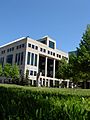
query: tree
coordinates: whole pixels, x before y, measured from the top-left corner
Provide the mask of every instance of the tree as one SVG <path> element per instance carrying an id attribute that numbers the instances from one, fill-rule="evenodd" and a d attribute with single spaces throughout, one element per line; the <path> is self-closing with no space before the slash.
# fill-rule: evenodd
<path id="1" fill-rule="evenodd" d="M 10 76 L 11 78 L 12 68 L 11 64 L 7 64 L 5 65 L 4 66 L 3 73 L 6 78 L 10 78 Z"/>
<path id="2" fill-rule="evenodd" d="M 2 76 L 3 71 L 2 66 L 0 63 L 0 76 Z"/>
<path id="3" fill-rule="evenodd" d="M 65 59 L 61 59 L 59 62 L 57 71 L 56 72 L 56 77 L 59 79 L 67 79 L 68 74 L 67 76 L 68 65 L 67 61 Z"/>
<path id="4" fill-rule="evenodd" d="M 13 82 L 17 82 L 18 84 L 20 76 L 19 68 L 16 64 L 12 66 L 11 69 L 11 77 L 13 81 Z"/>
<path id="5" fill-rule="evenodd" d="M 78 48 L 77 49 L 77 59 L 78 69 L 77 69 L 79 73 L 80 79 L 86 82 L 88 80 L 90 80 L 90 25 L 88 25 L 86 30 L 82 37 L 82 39 L 80 43 Z"/>

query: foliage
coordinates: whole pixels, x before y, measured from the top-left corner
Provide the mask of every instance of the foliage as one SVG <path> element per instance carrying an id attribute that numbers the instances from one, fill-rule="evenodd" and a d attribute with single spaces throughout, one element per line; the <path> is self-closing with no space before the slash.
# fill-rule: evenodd
<path id="1" fill-rule="evenodd" d="M 3 72 L 2 69 L 2 65 L 0 63 L 0 75 L 1 77 Z"/>
<path id="2" fill-rule="evenodd" d="M 90 78 L 90 25 L 88 25 L 86 30 L 84 34 L 83 35 L 81 42 L 79 45 L 79 48 L 77 48 L 77 58 L 78 62 L 77 60 L 78 66 L 78 70 L 80 74 L 80 78 L 83 80 L 89 80 Z"/>
<path id="3" fill-rule="evenodd" d="M 66 89 L 59 89 L 41 88 L 43 89 L 36 87 L 21 87 L 13 85 L 0 85 L 0 118 L 3 120 L 89 120 L 90 118 L 90 90 Z"/>
<path id="4" fill-rule="evenodd" d="M 56 72 L 56 77 L 60 79 L 66 79 L 68 77 L 66 76 L 67 74 L 66 75 L 68 68 L 68 64 L 66 60 L 65 59 L 61 59 L 59 62 L 57 71 Z"/>

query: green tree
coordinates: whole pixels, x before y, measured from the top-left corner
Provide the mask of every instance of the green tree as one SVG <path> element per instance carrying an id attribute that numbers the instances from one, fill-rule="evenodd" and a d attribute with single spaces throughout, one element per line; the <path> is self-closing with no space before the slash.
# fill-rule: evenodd
<path id="1" fill-rule="evenodd" d="M 0 63 L 0 76 L 2 76 L 3 71 L 2 66 Z"/>
<path id="2" fill-rule="evenodd" d="M 65 59 L 61 59 L 59 62 L 57 71 L 56 72 L 56 78 L 61 79 L 67 79 L 68 75 L 67 76 L 68 70 L 68 64 L 66 60 Z"/>
<path id="3" fill-rule="evenodd" d="M 77 69 L 78 70 L 80 79 L 86 82 L 88 80 L 90 80 L 90 25 L 88 25 L 86 30 L 82 37 L 82 39 L 80 43 L 78 48 L 77 49 L 77 66 L 78 64 Z"/>
<path id="4" fill-rule="evenodd" d="M 19 68 L 16 64 L 12 66 L 11 69 L 11 77 L 14 82 L 17 81 L 18 83 L 20 76 Z"/>
<path id="5" fill-rule="evenodd" d="M 7 64 L 5 65 L 4 66 L 3 73 L 6 78 L 10 78 L 10 76 L 11 78 L 12 68 L 11 64 Z"/>

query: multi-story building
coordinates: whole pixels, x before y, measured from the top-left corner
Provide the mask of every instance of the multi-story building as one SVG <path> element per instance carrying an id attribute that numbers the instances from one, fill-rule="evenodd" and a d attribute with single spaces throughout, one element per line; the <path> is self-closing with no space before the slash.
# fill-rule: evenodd
<path id="1" fill-rule="evenodd" d="M 55 74 L 58 66 L 58 61 L 64 58 L 67 60 L 68 60 L 68 53 L 66 53 L 62 51 L 56 49 L 56 42 L 54 40 L 47 36 L 44 37 L 38 40 L 34 40 L 28 37 L 24 37 L 11 42 L 2 46 L 0 46 L 0 62 L 3 65 L 7 63 L 13 64 L 17 64 L 19 66 L 21 75 L 26 73 L 26 70 L 29 70 L 29 77 L 31 81 L 31 84 L 34 85 L 38 78 L 38 83 L 39 87 L 41 85 L 50 87 L 57 85 L 59 85 L 60 81 L 61 80 L 57 79 Z"/>

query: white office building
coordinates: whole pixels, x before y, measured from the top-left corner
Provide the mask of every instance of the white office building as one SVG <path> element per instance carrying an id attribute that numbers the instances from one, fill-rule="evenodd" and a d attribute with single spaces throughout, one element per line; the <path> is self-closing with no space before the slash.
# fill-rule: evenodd
<path id="1" fill-rule="evenodd" d="M 17 64 L 19 66 L 21 75 L 26 73 L 26 70 L 29 70 L 29 76 L 32 85 L 36 84 L 36 83 L 38 79 L 38 86 L 45 86 L 49 87 L 58 86 L 60 84 L 61 80 L 56 78 L 56 75 L 55 75 L 58 65 L 58 61 L 64 58 L 67 60 L 68 60 L 68 53 L 66 53 L 62 51 L 56 49 L 56 44 L 55 40 L 54 40 L 47 36 L 44 37 L 38 40 L 34 40 L 28 37 L 24 37 L 13 41 L 9 43 L 2 46 L 0 46 L 0 63 L 3 65 L 7 63 L 13 64 Z"/>

